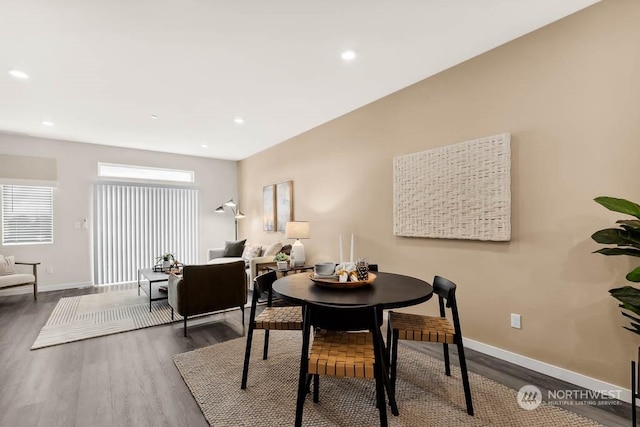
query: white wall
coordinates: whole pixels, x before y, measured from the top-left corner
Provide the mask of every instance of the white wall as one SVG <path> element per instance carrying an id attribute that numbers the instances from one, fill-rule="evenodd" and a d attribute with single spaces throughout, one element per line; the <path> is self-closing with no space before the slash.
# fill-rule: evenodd
<path id="1" fill-rule="evenodd" d="M 225 240 L 232 240 L 234 236 L 234 223 L 231 213 L 219 214 L 214 213 L 215 208 L 233 196 L 237 201 L 237 162 L 130 149 L 39 138 L 4 133 L 0 133 L 0 154 L 20 155 L 55 158 L 58 166 L 58 186 L 54 191 L 54 243 L 43 245 L 0 245 L 0 255 L 15 255 L 17 260 L 40 262 L 39 280 L 42 290 L 53 286 L 74 284 L 86 285 L 92 282 L 92 185 L 97 179 L 97 162 L 105 162 L 189 170 L 195 171 L 196 186 L 199 190 L 198 202 L 199 214 L 199 262 L 205 262 L 207 248 L 223 246 Z M 73 224 L 86 218 L 89 223 L 89 229 L 76 229 Z M 46 267 L 53 267 L 53 272 L 48 275 Z M 27 288 L 16 288 L 28 292 Z M 149 260 L 150 267 L 154 260 Z"/>

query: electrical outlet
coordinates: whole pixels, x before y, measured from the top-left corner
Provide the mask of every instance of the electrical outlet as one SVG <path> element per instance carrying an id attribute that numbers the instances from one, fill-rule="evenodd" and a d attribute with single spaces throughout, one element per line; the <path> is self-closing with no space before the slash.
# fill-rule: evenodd
<path id="1" fill-rule="evenodd" d="M 511 313 L 511 326 L 512 328 L 521 329 L 521 315 L 519 314 Z"/>
<path id="2" fill-rule="evenodd" d="M 51 266 L 47 266 L 46 269 L 46 273 L 49 274 L 53 274 L 53 267 Z"/>

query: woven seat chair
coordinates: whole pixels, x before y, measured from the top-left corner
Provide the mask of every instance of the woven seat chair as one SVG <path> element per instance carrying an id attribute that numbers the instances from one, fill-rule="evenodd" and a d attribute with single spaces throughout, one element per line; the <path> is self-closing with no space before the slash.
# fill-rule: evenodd
<path id="1" fill-rule="evenodd" d="M 303 343 L 301 355 L 300 372 L 296 410 L 295 426 L 302 426 L 303 408 L 309 386 L 308 380 L 312 377 L 314 381 L 313 401 L 319 402 L 319 375 L 342 377 L 369 378 L 375 379 L 376 400 L 380 415 L 380 426 L 388 426 L 385 398 L 385 390 L 389 391 L 389 398 L 393 414 L 398 416 L 398 409 L 391 393 L 385 355 L 385 350 L 380 329 L 382 322 L 382 305 L 375 305 L 345 307 L 306 302 L 304 312 Z M 310 336 L 312 328 L 315 332 L 312 345 Z"/>
<path id="2" fill-rule="evenodd" d="M 390 311 L 388 319 L 387 341 L 391 354 L 391 388 L 394 392 L 397 373 L 397 349 L 398 339 L 439 343 L 443 344 L 444 352 L 445 372 L 447 376 L 451 376 L 448 345 L 454 343 L 457 347 L 468 415 L 473 415 L 474 413 L 466 363 L 459 319 L 455 295 L 456 287 L 455 283 L 439 276 L 435 276 L 433 285 L 434 291 L 438 296 L 440 313 L 440 317 L 427 316 L 401 313 Z M 453 324 L 445 317 L 445 301 L 447 308 L 451 308 Z"/>
<path id="3" fill-rule="evenodd" d="M 241 385 L 241 389 L 246 389 L 253 333 L 255 329 L 260 329 L 265 330 L 264 346 L 263 351 L 263 359 L 267 359 L 268 355 L 269 337 L 270 330 L 302 330 L 302 306 L 273 307 L 273 295 L 272 284 L 277 278 L 276 272 L 272 271 L 265 274 L 258 276 L 254 281 L 252 303 L 250 313 L 249 328 L 247 336 L 246 346 Z M 266 291 L 268 295 L 267 307 L 256 317 L 256 309 L 260 293 Z"/>

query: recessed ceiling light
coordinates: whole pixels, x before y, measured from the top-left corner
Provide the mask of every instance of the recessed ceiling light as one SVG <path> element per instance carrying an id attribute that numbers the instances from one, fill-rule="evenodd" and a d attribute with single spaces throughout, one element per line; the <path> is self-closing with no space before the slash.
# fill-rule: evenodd
<path id="1" fill-rule="evenodd" d="M 153 119 L 158 119 L 158 116 L 156 115 L 150 115 L 150 118 Z"/>
<path id="2" fill-rule="evenodd" d="M 238 124 L 244 124 L 244 119 L 240 117 L 236 117 L 234 120 L 235 123 Z"/>
<path id="3" fill-rule="evenodd" d="M 29 77 L 29 75 L 22 71 L 18 70 L 11 70 L 10 69 L 9 74 L 15 78 L 20 79 L 28 79 Z"/>
<path id="4" fill-rule="evenodd" d="M 44 121 L 43 120 L 42 125 L 47 126 L 54 126 L 54 123 L 49 121 Z"/>
<path id="5" fill-rule="evenodd" d="M 208 148 L 208 145 L 204 144 L 202 144 L 201 147 L 204 148 Z"/>
<path id="6" fill-rule="evenodd" d="M 347 50 L 347 51 L 342 52 L 341 57 L 343 60 L 348 61 L 355 59 L 356 55 L 356 53 L 355 52 L 351 50 Z"/>

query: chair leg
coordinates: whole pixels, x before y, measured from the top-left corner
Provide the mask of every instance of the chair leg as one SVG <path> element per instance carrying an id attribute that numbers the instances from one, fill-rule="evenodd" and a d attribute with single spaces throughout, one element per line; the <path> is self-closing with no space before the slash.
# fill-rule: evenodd
<path id="1" fill-rule="evenodd" d="M 244 305 L 241 305 L 240 307 L 242 314 L 242 322 L 243 328 L 245 325 L 245 309 Z"/>
<path id="2" fill-rule="evenodd" d="M 314 388 L 313 395 L 313 399 L 314 403 L 318 403 L 319 401 L 319 376 L 318 374 L 314 374 L 313 377 Z"/>
<path id="3" fill-rule="evenodd" d="M 467 408 L 467 413 L 472 416 L 474 415 L 471 392 L 466 363 L 463 344 L 461 339 L 459 339 L 457 344 L 458 354 L 459 354 L 460 368 L 463 382 L 465 397 Z"/>
<path id="4" fill-rule="evenodd" d="M 390 382 L 391 394 L 395 397 L 395 391 L 397 371 L 397 358 L 398 336 L 398 331 L 394 330 L 392 336 L 392 340 L 391 362 Z"/>
<path id="5" fill-rule="evenodd" d="M 33 291 L 34 299 L 35 300 L 37 300 L 37 282 L 33 284 L 34 288 Z"/>
<path id="6" fill-rule="evenodd" d="M 187 320 L 188 316 L 185 312 L 184 319 L 184 337 L 187 337 Z"/>
<path id="7" fill-rule="evenodd" d="M 174 320 L 174 309 L 175 308 L 171 307 L 171 320 Z"/>
<path id="8" fill-rule="evenodd" d="M 307 382 L 307 367 L 304 366 L 305 363 L 301 363 L 299 380 L 297 397 L 296 408 L 295 423 L 295 427 L 302 427 L 303 407 L 306 396 L 307 390 L 306 384 Z"/>
<path id="9" fill-rule="evenodd" d="M 249 326 L 249 330 L 247 336 L 246 346 L 245 353 L 243 371 L 241 385 L 241 389 L 246 389 L 247 385 L 247 381 L 249 365 L 251 349 L 253 335 L 254 329 L 254 323 L 255 322 L 251 321 Z"/>
<path id="10" fill-rule="evenodd" d="M 386 354 L 387 358 L 387 362 L 389 362 L 391 358 L 392 337 L 392 328 L 390 318 L 388 318 L 387 329 L 387 340 L 386 338 L 387 343 Z M 390 316 L 391 314 L 391 310 L 388 314 Z"/>
<path id="11" fill-rule="evenodd" d="M 450 361 L 448 348 L 448 344 L 444 342 L 443 346 L 444 356 L 445 369 L 445 373 L 447 376 L 451 376 L 450 367 Z"/>
<path id="12" fill-rule="evenodd" d="M 383 375 L 382 364 L 380 363 L 378 367 L 376 367 L 375 377 L 376 391 L 376 396 L 377 406 L 379 411 L 380 417 L 380 423 L 381 427 L 388 427 L 388 422 L 386 409 L 385 394 L 385 390 L 382 375 Z"/>
<path id="13" fill-rule="evenodd" d="M 305 388 L 305 393 L 307 394 L 311 392 L 311 383 L 313 379 L 313 375 L 309 374 L 308 374 L 306 379 Z"/>
<path id="14" fill-rule="evenodd" d="M 266 328 L 265 333 L 264 343 L 263 356 L 263 360 L 266 360 L 268 356 L 269 339 L 270 335 L 270 330 Z"/>

